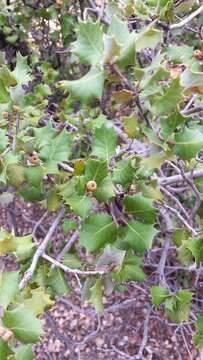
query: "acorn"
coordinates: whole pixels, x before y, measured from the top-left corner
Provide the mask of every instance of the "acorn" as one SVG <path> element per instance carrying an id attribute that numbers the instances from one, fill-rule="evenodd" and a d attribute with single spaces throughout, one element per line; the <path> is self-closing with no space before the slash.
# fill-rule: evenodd
<path id="1" fill-rule="evenodd" d="M 193 51 L 193 57 L 197 60 L 203 60 L 203 51 L 202 51 L 198 49 L 197 49 Z"/>
<path id="2" fill-rule="evenodd" d="M 13 336 L 13 332 L 9 330 L 8 330 L 2 335 L 2 339 L 6 342 L 9 342 Z"/>
<path id="3" fill-rule="evenodd" d="M 2 115 L 4 119 L 8 119 L 9 115 L 10 114 L 6 111 L 4 111 L 3 110 Z"/>
<path id="4" fill-rule="evenodd" d="M 34 165 L 39 165 L 40 164 L 40 160 L 37 154 L 38 153 L 33 153 L 31 157 L 30 158 L 31 163 Z"/>
<path id="5" fill-rule="evenodd" d="M 88 181 L 86 185 L 86 189 L 91 192 L 95 192 L 97 189 L 97 183 L 93 180 L 89 180 L 91 181 Z"/>
<path id="6" fill-rule="evenodd" d="M 16 113 L 20 112 L 20 107 L 16 105 L 13 105 L 13 112 Z"/>

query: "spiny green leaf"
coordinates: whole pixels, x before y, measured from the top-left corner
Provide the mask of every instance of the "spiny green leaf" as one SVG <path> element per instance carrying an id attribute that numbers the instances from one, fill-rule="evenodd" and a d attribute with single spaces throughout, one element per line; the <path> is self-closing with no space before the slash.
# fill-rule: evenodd
<path id="1" fill-rule="evenodd" d="M 53 139 L 45 146 L 40 149 L 39 156 L 43 161 L 46 169 L 47 173 L 58 173 L 58 169 L 57 165 L 58 163 L 63 161 L 67 161 L 69 156 L 71 152 L 70 143 L 70 136 L 66 130 L 64 129 L 62 132 Z"/>
<path id="2" fill-rule="evenodd" d="M 21 346 L 15 349 L 14 350 L 16 356 L 16 360 L 31 360 L 35 357 L 34 356 L 31 345 L 25 345 Z"/>
<path id="3" fill-rule="evenodd" d="M 35 315 L 37 316 L 43 314 L 46 308 L 50 307 L 54 302 L 50 299 L 50 295 L 45 293 L 42 289 L 39 288 L 31 291 L 31 297 L 27 299 L 23 302 L 24 307 L 31 311 Z"/>
<path id="4" fill-rule="evenodd" d="M 1 339 L 0 340 L 0 350 L 1 360 L 8 360 L 9 355 L 13 353 L 12 352 L 7 343 L 5 342 Z"/>
<path id="5" fill-rule="evenodd" d="M 122 186 L 126 186 L 130 184 L 132 181 L 135 175 L 135 169 L 132 167 L 131 162 L 130 160 L 125 160 L 117 163 L 115 168 L 113 172 L 113 180 L 114 182 L 122 185 Z"/>
<path id="6" fill-rule="evenodd" d="M 127 225 L 126 234 L 122 240 L 122 242 L 124 246 L 124 248 L 131 248 L 141 253 L 151 248 L 153 240 L 155 236 L 158 232 L 151 224 L 144 224 L 140 222 L 133 220 L 131 220 Z"/>
<path id="7" fill-rule="evenodd" d="M 96 281 L 95 285 L 90 288 L 90 291 L 91 295 L 89 301 L 90 302 L 93 304 L 97 312 L 101 314 L 102 312 L 103 314 L 103 309 L 104 309 L 102 301 L 102 285 L 101 280 L 99 277 Z"/>
<path id="8" fill-rule="evenodd" d="M 181 87 L 179 78 L 173 79 L 169 87 L 166 91 L 163 96 L 157 98 L 157 100 L 155 101 L 150 109 L 153 113 L 155 115 L 169 115 L 175 108 L 176 110 L 177 105 L 181 98 L 182 92 L 182 85 Z"/>
<path id="9" fill-rule="evenodd" d="M 37 342 L 42 334 L 42 324 L 40 320 L 35 317 L 31 311 L 22 306 L 19 306 L 13 310 L 5 312 L 3 317 L 2 320 L 4 325 L 11 330 L 12 330 L 16 338 L 23 343 L 32 343 Z"/>
<path id="10" fill-rule="evenodd" d="M 85 177 L 87 181 L 92 180 L 96 182 L 98 186 L 107 175 L 108 173 L 107 161 L 102 161 L 94 159 L 90 159 L 86 162 L 85 169 Z"/>
<path id="11" fill-rule="evenodd" d="M 183 131 L 176 134 L 175 137 L 176 145 L 174 149 L 174 152 L 179 155 L 182 159 L 187 160 L 189 160 L 196 156 L 199 150 L 200 151 L 203 146 L 203 132 L 196 128 L 191 129 L 186 127 Z"/>
<path id="12" fill-rule="evenodd" d="M 111 156 L 115 153 L 115 149 L 117 141 L 117 136 L 113 128 L 108 128 L 104 126 L 100 128 L 95 130 L 95 133 L 93 137 L 92 150 L 93 155 L 99 156 L 97 157 L 104 160 L 108 161 L 109 162 Z"/>
<path id="13" fill-rule="evenodd" d="M 63 257 L 63 264 L 69 267 L 75 269 L 73 268 L 81 269 L 83 267 L 83 263 L 80 259 L 76 254 L 69 253 L 65 253 Z"/>
<path id="14" fill-rule="evenodd" d="M 106 245 L 104 249 L 102 254 L 99 258 L 97 262 L 97 267 L 98 269 L 101 267 L 108 265 L 113 265 L 116 267 L 121 268 L 126 254 L 127 253 L 123 250 L 118 249 L 110 245 Z"/>
<path id="15" fill-rule="evenodd" d="M 16 66 L 13 72 L 12 73 L 16 79 L 18 84 L 27 84 L 31 79 L 30 73 L 30 69 L 27 62 L 27 57 L 23 57 L 18 51 L 16 61 Z"/>
<path id="16" fill-rule="evenodd" d="M 85 75 L 81 78 L 77 80 L 64 80 L 61 84 L 62 88 L 63 88 L 71 93 L 72 97 L 77 99 L 81 101 L 82 102 L 87 103 L 93 99 L 95 99 L 93 98 L 101 99 L 103 91 L 103 87 L 105 78 L 104 70 L 94 67 L 92 67 L 86 75 Z"/>
<path id="17" fill-rule="evenodd" d="M 103 61 L 106 65 L 106 63 L 112 63 L 116 56 L 118 56 L 120 53 L 120 47 L 117 43 L 114 36 L 111 36 L 104 34 L 103 38 L 104 46 L 104 50 Z"/>
<path id="18" fill-rule="evenodd" d="M 154 224 L 156 217 L 156 210 L 153 205 L 153 201 L 150 199 L 146 198 L 140 194 L 136 194 L 138 195 L 130 196 L 126 196 L 124 199 L 124 204 L 127 211 L 137 217 L 144 220 L 145 222 Z"/>
<path id="19" fill-rule="evenodd" d="M 80 58 L 81 62 L 93 65 L 95 64 L 99 64 L 101 61 L 103 53 L 103 42 L 102 38 L 103 34 L 101 25 L 99 21 L 93 22 L 90 18 L 86 21 L 80 21 L 78 25 L 77 33 L 78 37 L 77 36 L 77 41 L 73 43 L 73 47 L 72 49 L 73 53 L 77 55 Z"/>
<path id="20" fill-rule="evenodd" d="M 88 252 L 95 252 L 107 243 L 110 243 L 114 241 L 116 236 L 117 230 L 110 216 L 104 213 L 100 213 L 98 214 L 93 214 L 86 220 L 85 221 L 80 232 L 80 241 L 81 245 L 85 247 Z"/>
<path id="21" fill-rule="evenodd" d="M 65 200 L 66 204 L 70 205 L 72 211 L 76 213 L 75 214 L 83 218 L 87 217 L 92 207 L 92 203 L 91 198 L 90 198 L 85 195 L 80 195 L 82 196 L 77 195 L 73 195 L 75 196 L 67 197 Z"/>
<path id="22" fill-rule="evenodd" d="M 67 281 L 65 278 L 64 273 L 61 269 L 57 268 L 53 268 L 55 269 L 52 269 L 50 274 L 49 277 L 49 284 L 54 292 L 56 294 L 59 296 L 63 296 L 69 294 L 71 290 L 69 286 L 68 285 Z"/>
<path id="23" fill-rule="evenodd" d="M 161 286 L 152 286 L 150 289 L 151 296 L 153 305 L 156 307 L 159 307 L 163 302 L 164 304 L 165 299 L 167 298 L 169 294 L 168 289 L 165 288 Z"/>
<path id="24" fill-rule="evenodd" d="M 107 202 L 109 199 L 114 197 L 115 195 L 115 188 L 113 183 L 110 177 L 107 177 L 103 179 L 99 186 L 97 186 L 97 189 L 94 195 L 99 202 Z"/>
<path id="25" fill-rule="evenodd" d="M 136 51 L 138 51 L 138 52 L 146 48 L 155 48 L 158 43 L 162 43 L 163 41 L 163 31 L 161 30 L 156 29 L 152 27 L 152 24 L 151 24 L 139 33 L 137 35 L 135 39 L 135 43 Z"/>
<path id="26" fill-rule="evenodd" d="M 203 92 L 203 72 L 193 71 L 189 69 L 187 69 L 182 73 L 181 80 L 181 85 L 188 91 L 186 92 L 202 94 Z"/>
<path id="27" fill-rule="evenodd" d="M 19 273 L 17 272 L 5 272 L 0 274 L 0 306 L 1 306 L 5 309 L 7 308 L 9 304 L 13 301 L 18 292 L 19 277 Z"/>
<path id="28" fill-rule="evenodd" d="M 6 130 L 4 130 L 0 129 L 0 153 L 2 153 L 5 149 L 8 143 L 8 137 L 5 135 L 7 134 Z"/>
<path id="29" fill-rule="evenodd" d="M 146 279 L 146 275 L 143 270 L 143 262 L 141 258 L 137 256 L 135 256 L 127 255 L 124 261 L 124 263 L 121 269 L 118 273 L 114 274 L 112 274 L 113 279 L 117 281 L 122 282 L 131 280 L 138 281 L 145 281 Z"/>

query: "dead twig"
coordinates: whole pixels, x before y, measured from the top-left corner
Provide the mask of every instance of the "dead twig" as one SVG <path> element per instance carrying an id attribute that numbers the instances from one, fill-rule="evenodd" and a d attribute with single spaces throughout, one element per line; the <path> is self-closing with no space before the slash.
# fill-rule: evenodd
<path id="1" fill-rule="evenodd" d="M 51 226 L 47 234 L 42 242 L 37 249 L 33 257 L 32 262 L 28 270 L 25 272 L 23 277 L 20 283 L 19 288 L 21 290 L 24 288 L 27 283 L 32 277 L 34 273 L 38 263 L 39 258 L 42 256 L 47 246 L 55 231 L 64 215 L 64 210 L 61 210 L 58 215 L 54 222 Z"/>
<path id="2" fill-rule="evenodd" d="M 170 245 L 170 240 L 171 232 L 173 228 L 173 225 L 170 217 L 168 213 L 165 209 L 160 209 L 160 213 L 164 220 L 166 227 L 166 236 L 165 241 L 163 247 L 163 249 L 159 263 L 156 271 L 159 278 L 159 284 L 165 287 L 169 287 L 165 278 L 165 266 L 168 252 Z"/>

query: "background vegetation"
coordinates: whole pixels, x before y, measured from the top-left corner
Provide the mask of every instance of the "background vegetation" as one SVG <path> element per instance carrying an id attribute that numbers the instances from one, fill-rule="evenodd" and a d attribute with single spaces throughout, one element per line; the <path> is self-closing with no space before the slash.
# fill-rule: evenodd
<path id="1" fill-rule="evenodd" d="M 150 316 L 164 311 L 164 316 L 181 334 L 188 358 L 192 359 L 185 335 L 189 333 L 195 346 L 201 349 L 203 345 L 203 321 L 201 296 L 203 249 L 202 223 L 203 163 L 203 116 L 203 52 L 202 43 L 203 35 L 202 20 L 203 6 L 199 1 L 185 0 L 61 1 L 0 1 L 0 204 L 8 214 L 10 228 L 0 228 L 1 277 L 0 282 L 0 305 L 1 309 L 0 346 L 1 360 L 25 360 L 33 358 L 32 344 L 39 341 L 42 335 L 42 315 L 57 299 L 75 291 L 80 292 L 82 302 L 88 302 L 97 310 L 99 320 L 104 310 L 103 297 L 108 297 L 115 291 L 123 292 L 130 281 L 147 294 L 149 304 L 139 349 L 134 355 L 124 354 L 128 359 L 143 359 L 147 352 L 148 327 Z M 34 224 L 32 232 L 23 234 L 17 220 L 19 201 L 43 209 L 42 215 Z M 48 230 L 43 230 L 43 224 L 53 212 Z M 64 233 L 55 247 L 54 241 L 56 233 Z M 12 272 L 7 266 L 12 259 Z"/>

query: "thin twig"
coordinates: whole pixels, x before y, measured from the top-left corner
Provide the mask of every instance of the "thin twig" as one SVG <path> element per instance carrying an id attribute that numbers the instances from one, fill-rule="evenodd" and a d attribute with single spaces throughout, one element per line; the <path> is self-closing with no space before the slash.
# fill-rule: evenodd
<path id="1" fill-rule="evenodd" d="M 64 163 L 59 163 L 58 165 L 59 169 L 60 169 L 66 172 L 73 173 L 74 173 L 74 168 L 73 168 L 70 166 Z"/>
<path id="2" fill-rule="evenodd" d="M 47 246 L 55 231 L 64 215 L 64 210 L 61 210 L 58 215 L 54 222 L 51 226 L 47 234 L 42 242 L 37 249 L 33 257 L 32 262 L 30 266 L 26 272 L 25 272 L 23 277 L 20 283 L 19 288 L 21 290 L 24 288 L 27 283 L 32 277 L 34 273 L 38 263 L 39 259 L 43 254 L 46 249 Z"/>
<path id="3" fill-rule="evenodd" d="M 170 245 L 171 230 L 173 229 L 173 225 L 170 217 L 168 213 L 165 209 L 160 209 L 160 213 L 162 216 L 164 220 L 166 227 L 166 236 L 165 241 L 163 246 L 163 250 L 161 256 L 157 269 L 157 274 L 159 278 L 159 284 L 165 287 L 168 287 L 165 277 L 165 273 L 164 275 L 165 270 L 165 266 L 168 252 Z"/>
<path id="4" fill-rule="evenodd" d="M 88 270 L 84 271 L 77 269 L 70 268 L 67 266 L 54 259 L 46 254 L 42 254 L 42 257 L 49 262 L 60 268 L 65 272 L 79 275 L 83 276 L 90 275 L 103 275 L 107 273 L 109 271 L 105 270 Z"/>
<path id="5" fill-rule="evenodd" d="M 180 202 L 168 189 L 169 188 L 160 187 L 160 190 L 165 193 L 167 197 L 171 198 L 177 205 L 179 208 L 180 212 L 182 212 L 185 216 L 187 220 L 189 217 L 188 213 L 187 212 L 183 206 Z"/>
<path id="6" fill-rule="evenodd" d="M 197 10 L 192 13 L 187 17 L 178 23 L 177 23 L 170 25 L 170 30 L 171 30 L 183 27 L 185 25 L 189 22 L 193 20 L 196 17 L 202 12 L 203 12 L 203 5 L 201 5 Z"/>
<path id="7" fill-rule="evenodd" d="M 175 183 L 183 182 L 183 178 L 181 174 L 177 175 L 175 175 L 168 177 L 161 177 L 157 179 L 159 185 L 169 185 Z M 198 178 L 203 177 L 203 169 L 198 169 L 200 170 L 195 170 L 192 175 L 192 178 L 191 175 L 191 171 L 186 173 L 185 172 L 185 177 L 194 179 Z"/>
<path id="8" fill-rule="evenodd" d="M 194 193 L 196 199 L 195 204 L 192 210 L 191 211 L 191 215 L 190 213 L 189 219 L 192 220 L 195 216 L 201 205 L 202 201 L 202 197 L 196 186 L 192 180 L 192 172 L 191 174 L 191 178 L 185 175 L 184 169 L 183 168 L 179 160 L 179 165 L 181 172 L 182 177 L 183 177 L 191 188 Z"/>
<path id="9" fill-rule="evenodd" d="M 190 360 L 192 360 L 193 359 L 191 355 L 191 352 L 188 346 L 188 343 L 186 339 L 184 334 L 183 327 L 180 328 L 180 329 L 183 340 L 188 354 Z"/>
<path id="10" fill-rule="evenodd" d="M 186 221 L 178 211 L 178 210 L 175 209 L 169 206 L 164 204 L 164 208 L 168 210 L 175 215 L 176 215 L 181 222 L 190 230 L 193 235 L 193 236 L 197 236 L 198 234 L 198 232 Z"/>
<path id="11" fill-rule="evenodd" d="M 36 240 L 35 234 L 39 226 L 40 228 L 41 224 L 47 215 L 48 212 L 46 211 L 38 221 L 36 222 L 32 232 L 33 239 L 34 237 Z"/>
<path id="12" fill-rule="evenodd" d="M 79 233 L 77 229 L 72 235 L 70 239 L 69 239 L 67 243 L 59 254 L 57 255 L 56 260 L 59 261 L 63 258 L 63 255 L 69 251 L 73 245 L 77 240 L 79 236 Z M 53 268 L 56 266 L 52 265 L 52 269 Z"/>
<path id="13" fill-rule="evenodd" d="M 146 346 L 148 339 L 148 327 L 150 319 L 151 308 L 149 308 L 147 313 L 146 318 L 144 322 L 143 338 L 141 343 L 140 348 L 138 353 L 135 357 L 135 359 L 143 359 L 143 352 Z"/>

